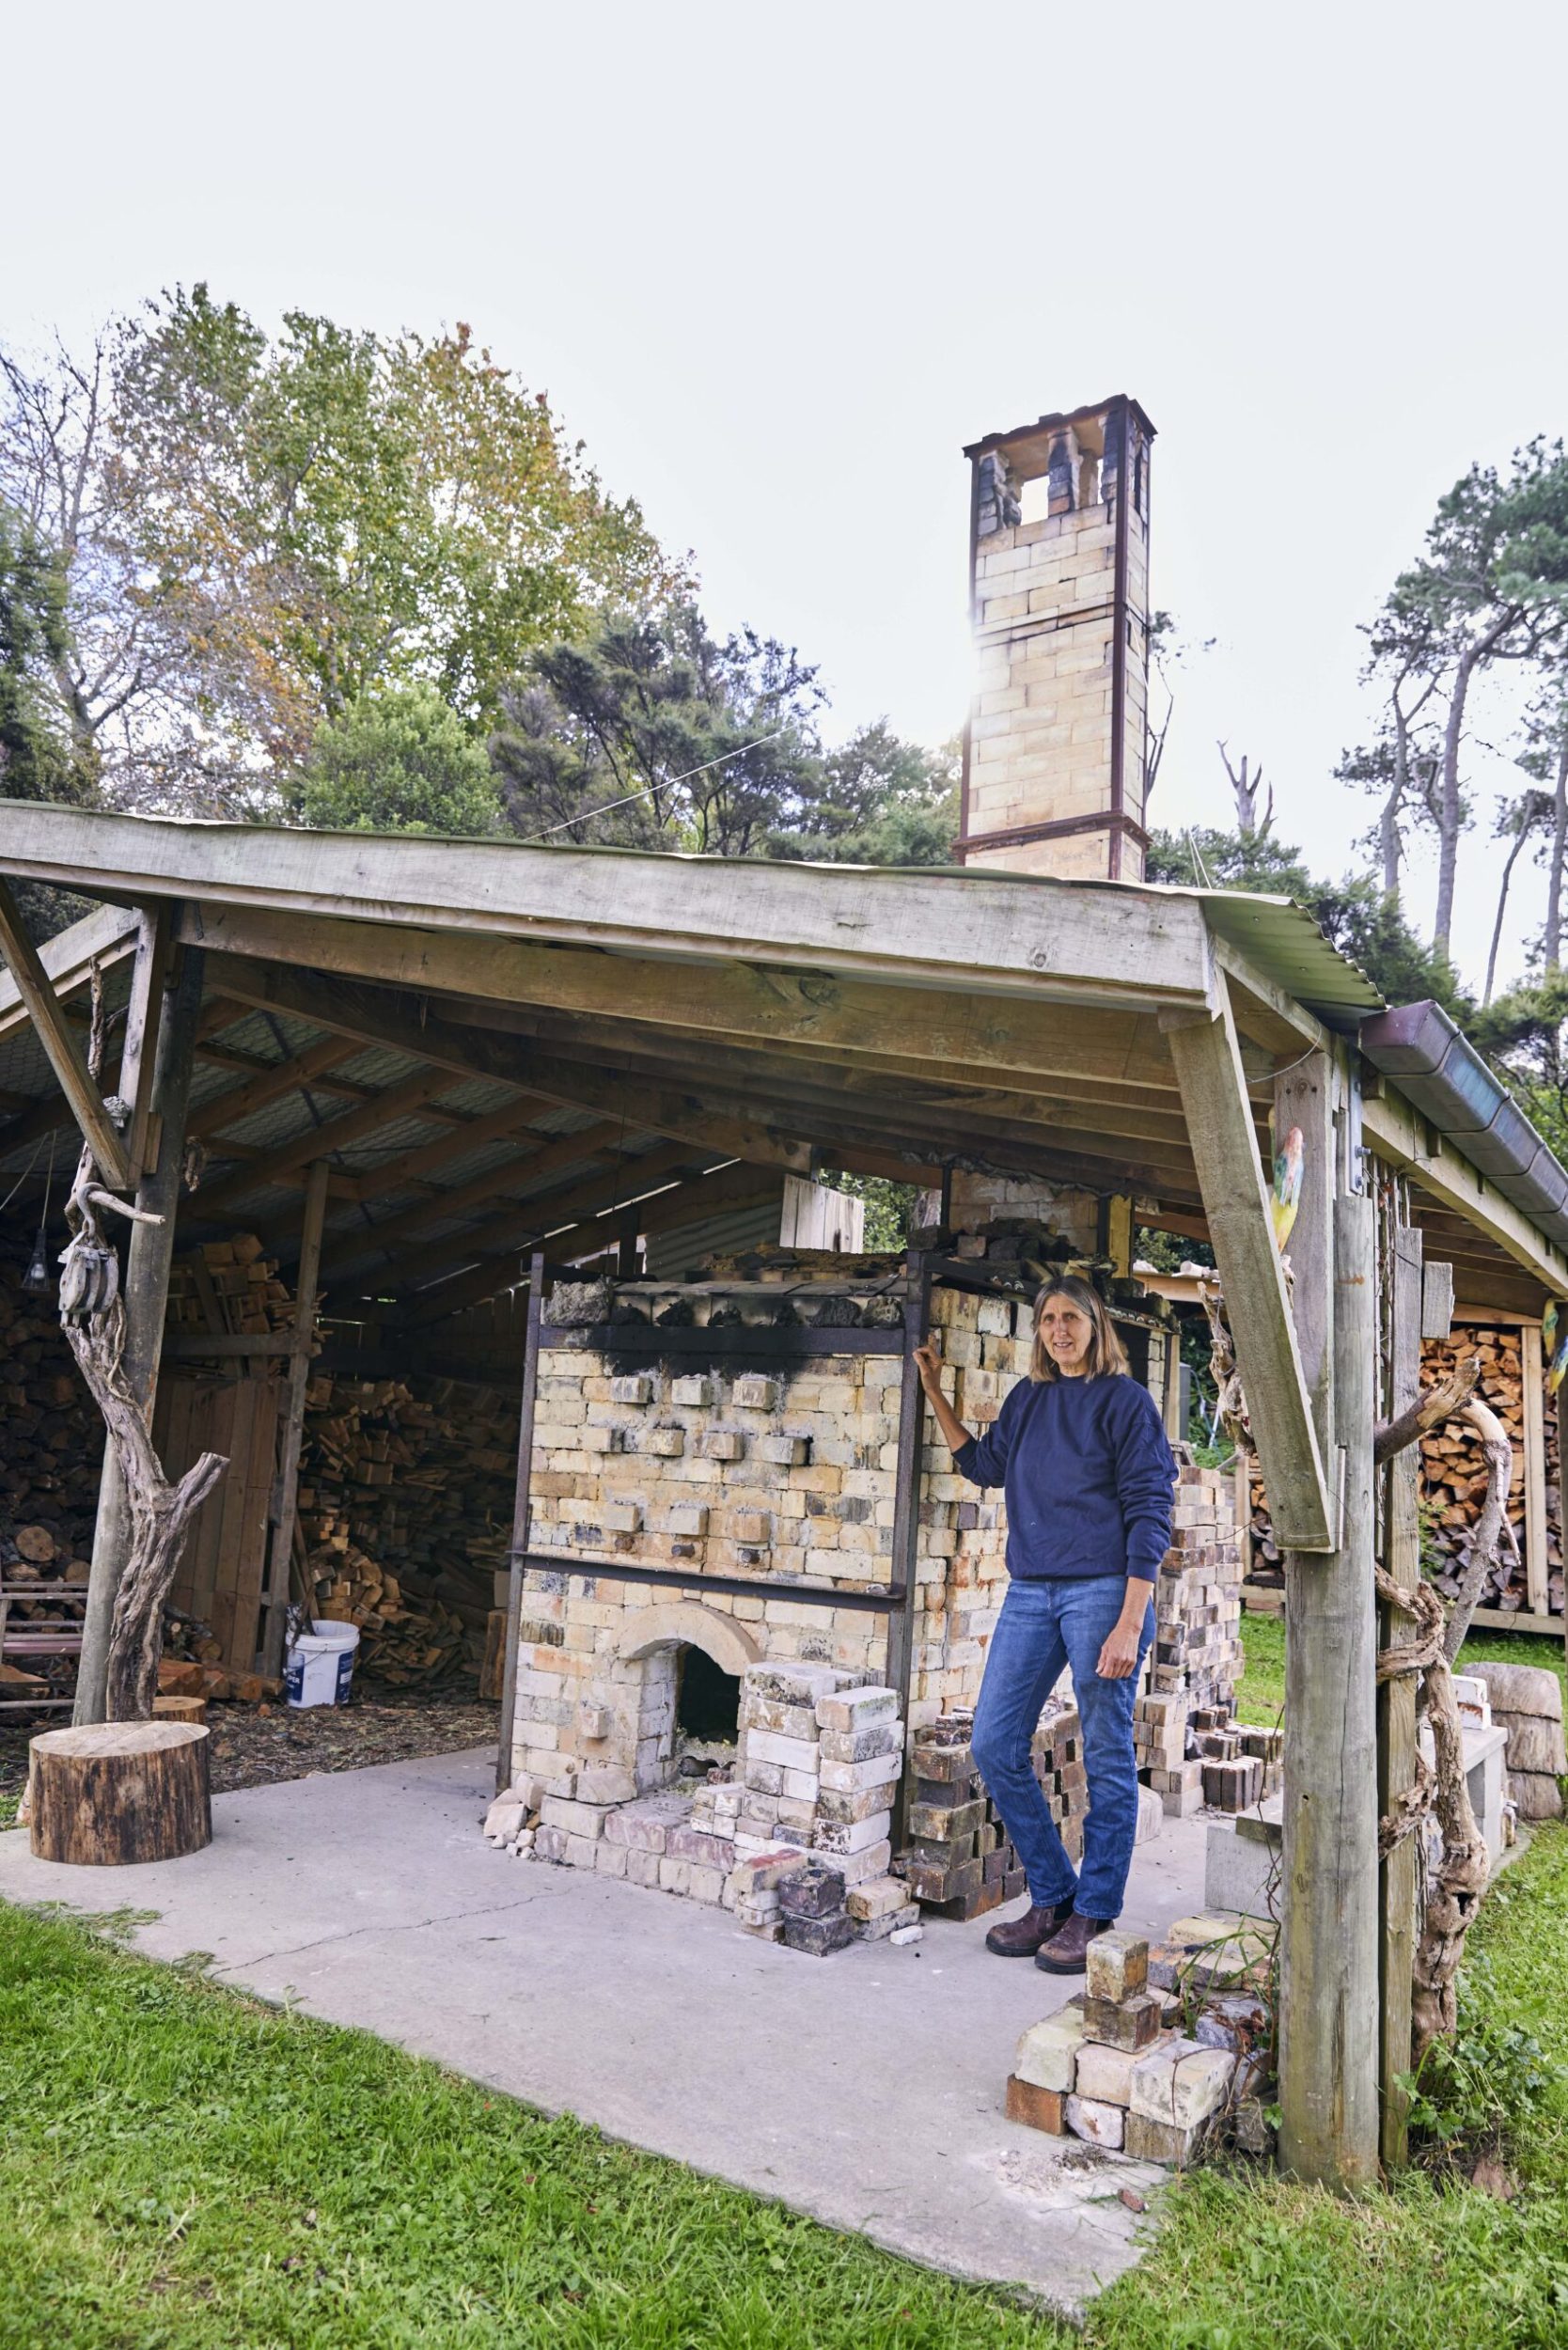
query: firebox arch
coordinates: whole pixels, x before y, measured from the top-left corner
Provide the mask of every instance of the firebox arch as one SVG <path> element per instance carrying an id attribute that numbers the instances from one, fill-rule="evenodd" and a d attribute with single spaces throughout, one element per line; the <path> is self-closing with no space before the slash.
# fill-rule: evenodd
<path id="1" fill-rule="evenodd" d="M 722 1670 L 740 1680 L 748 1668 L 761 1661 L 762 1649 L 747 1630 L 730 1618 L 698 1603 L 660 1603 L 639 1612 L 634 1640 L 621 1653 L 623 1662 L 633 1663 L 671 1646 L 691 1645 L 703 1650 Z"/>

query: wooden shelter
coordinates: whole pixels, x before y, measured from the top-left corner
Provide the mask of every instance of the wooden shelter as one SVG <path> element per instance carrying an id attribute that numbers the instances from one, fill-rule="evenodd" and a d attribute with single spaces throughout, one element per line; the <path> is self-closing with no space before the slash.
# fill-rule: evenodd
<path id="1" fill-rule="evenodd" d="M 1212 1241 L 1288 1573 L 1289 1678 L 1282 2000 L 1283 2155 L 1303 2175 L 1354 2183 L 1399 2154 L 1415 1885 L 1409 1844 L 1380 1872 L 1376 1820 L 1414 1770 L 1414 1700 L 1407 1683 L 1376 1699 L 1373 1543 L 1398 1576 L 1417 1573 L 1413 1468 L 1405 1455 L 1374 1500 L 1373 1423 L 1408 1400 L 1418 1375 L 1422 1254 L 1463 1262 L 1468 1293 L 1535 1317 L 1568 1287 L 1562 1246 L 1356 1050 L 1377 994 L 1287 901 L 989 870 L 874 871 L 184 822 L 8 804 L 0 830 L 0 874 L 83 892 L 103 905 L 35 955 L 1 895 L 0 1167 L 36 1199 L 40 1138 L 79 1126 L 110 1181 L 172 1205 L 187 1136 L 207 1154 L 200 1187 L 179 1199 L 180 1241 L 241 1220 L 300 1269 L 303 1323 L 319 1276 L 331 1313 L 362 1325 L 373 1356 L 453 1362 L 469 1308 L 519 1286 L 525 1263 L 569 1265 L 614 1246 L 628 1214 L 676 1220 L 823 1166 L 934 1183 L 956 1168 L 1074 1186 L 1107 1202 L 1107 1230 L 1159 1227 Z M 128 1277 L 131 1349 L 155 1376 L 175 1229 L 136 1227 Z M 1266 1170 L 1270 1114 L 1305 1134 L 1306 1173 L 1287 1285 L 1270 1219 Z M 95 1088 L 81 1058 L 82 996 L 93 966 L 108 972 L 123 1010 L 119 1067 Z M 275 1622 L 286 1589 L 296 1377 L 285 1410 L 284 1473 L 266 1592 Z M 115 1511 L 101 1512 L 87 1646 L 101 1637 L 117 1571 Z M 306 1328 L 263 1342 L 302 1367 Z"/>

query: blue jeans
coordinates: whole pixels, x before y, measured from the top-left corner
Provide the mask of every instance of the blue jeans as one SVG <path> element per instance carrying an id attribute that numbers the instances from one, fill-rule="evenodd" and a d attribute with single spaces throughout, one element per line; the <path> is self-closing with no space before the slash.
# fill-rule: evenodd
<path id="1" fill-rule="evenodd" d="M 1127 1590 L 1123 1575 L 1011 1581 L 987 1658 L 973 1731 L 973 1756 L 1020 1858 L 1033 1904 L 1046 1908 L 1070 1901 L 1084 1917 L 1114 1920 L 1121 1913 L 1135 1842 L 1138 1796 L 1132 1725 L 1139 1674 L 1103 1680 L 1095 1670 L 1101 1647 L 1120 1618 Z M 1086 1818 L 1082 1872 L 1074 1872 L 1032 1767 L 1030 1747 L 1046 1698 L 1065 1666 L 1070 1666 L 1080 1716 L 1090 1808 Z M 1154 1609 L 1151 1602 L 1139 1643 L 1139 1666 L 1154 1632 Z"/>

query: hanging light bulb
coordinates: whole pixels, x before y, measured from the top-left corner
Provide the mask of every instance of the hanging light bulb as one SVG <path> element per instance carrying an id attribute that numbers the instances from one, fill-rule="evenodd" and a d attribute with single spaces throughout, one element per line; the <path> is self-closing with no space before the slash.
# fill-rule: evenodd
<path id="1" fill-rule="evenodd" d="M 54 1168 L 54 1147 L 52 1141 L 50 1165 L 43 1205 L 33 1254 L 22 1283 L 24 1290 L 36 1294 L 49 1294 L 53 1288 L 48 1260 L 47 1221 Z"/>

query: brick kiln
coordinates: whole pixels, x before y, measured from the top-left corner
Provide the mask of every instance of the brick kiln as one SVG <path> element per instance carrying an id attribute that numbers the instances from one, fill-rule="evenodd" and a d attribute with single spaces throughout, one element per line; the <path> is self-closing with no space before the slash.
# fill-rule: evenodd
<path id="1" fill-rule="evenodd" d="M 967 1728 L 1006 1583 L 1004 1504 L 960 1479 L 926 1412 L 912 1357 L 927 1329 L 938 1332 L 954 1407 L 972 1427 L 988 1425 L 1030 1357 L 1033 1296 L 1045 1265 L 1067 1261 L 1071 1245 L 1035 1226 L 999 1225 L 906 1259 L 810 1257 L 776 1251 L 681 1282 L 557 1282 L 534 1353 L 527 1549 L 521 1562 L 511 1792 L 496 1820 L 539 1855 L 738 1907 L 745 1922 L 792 1939 L 789 1881 L 813 1856 L 827 1864 L 862 1931 L 897 1931 L 909 1898 L 973 1917 L 1023 1888 L 1013 1857 L 968 1761 Z M 1189 1468 L 1179 1498 L 1177 1540 L 1160 1579 L 1160 1635 L 1139 1718 L 1144 1761 L 1167 1809 L 1184 1809 L 1200 1792 L 1187 1716 L 1207 1705 L 1219 1736 L 1236 1675 L 1240 1566 L 1224 1480 Z M 1165 1402 L 1175 1375 L 1164 1310 L 1100 1263 L 1136 1372 Z M 1064 1688 L 1036 1741 L 1041 1776 L 1075 1846 L 1085 1800 L 1074 1715 Z M 824 1947 L 818 1910 L 799 1947 Z"/>

